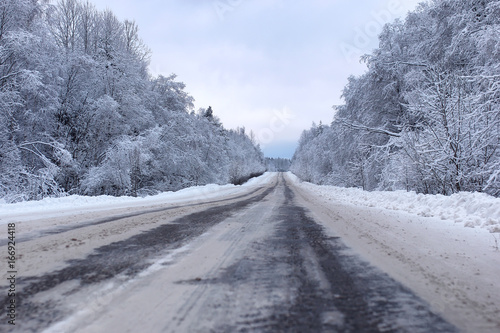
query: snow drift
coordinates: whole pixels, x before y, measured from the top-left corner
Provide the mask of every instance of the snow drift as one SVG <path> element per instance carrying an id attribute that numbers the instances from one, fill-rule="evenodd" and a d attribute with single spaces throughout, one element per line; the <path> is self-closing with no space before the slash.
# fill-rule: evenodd
<path id="1" fill-rule="evenodd" d="M 451 220 L 457 223 L 461 223 L 466 227 L 480 227 L 485 228 L 492 232 L 500 233 L 500 199 L 483 193 L 460 192 L 450 196 L 418 194 L 414 192 L 398 191 L 389 192 L 387 191 L 375 191 L 371 192 L 356 188 L 345 188 L 333 186 L 320 185 L 316 185 L 306 182 L 301 182 L 300 179 L 290 172 L 288 175 L 303 188 L 306 188 L 330 200 L 348 204 L 382 208 L 401 211 L 426 217 L 437 217 L 443 220 Z"/>

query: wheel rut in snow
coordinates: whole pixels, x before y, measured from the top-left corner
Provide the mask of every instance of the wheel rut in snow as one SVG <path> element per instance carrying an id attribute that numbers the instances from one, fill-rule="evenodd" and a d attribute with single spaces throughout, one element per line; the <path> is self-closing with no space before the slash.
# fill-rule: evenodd
<path id="1" fill-rule="evenodd" d="M 276 225 L 274 233 L 267 238 L 253 243 L 246 251 L 246 255 L 210 279 L 178 282 L 193 284 L 208 284 L 216 288 L 204 302 L 201 312 L 192 315 L 190 332 L 202 332 L 204 327 L 214 327 L 213 332 L 429 332 L 457 332 L 457 329 L 429 310 L 429 306 L 402 285 L 350 252 L 339 238 L 326 237 L 321 226 L 308 216 L 307 210 L 294 203 L 292 190 L 285 184 L 283 190 L 284 202 L 272 218 Z M 217 293 L 216 289 L 225 291 Z"/>
<path id="2" fill-rule="evenodd" d="M 201 205 L 218 204 L 230 201 L 241 199 L 255 195 L 258 192 L 264 189 L 260 187 L 248 193 L 226 199 L 216 200 L 190 204 L 158 208 L 136 211 L 129 213 L 109 216 L 104 218 L 90 220 L 82 222 L 77 225 L 62 226 L 52 227 L 44 230 L 27 233 L 16 238 L 16 242 L 19 243 L 26 242 L 40 237 L 58 234 L 78 229 L 116 221 L 123 219 L 149 214 L 164 212 L 181 208 L 195 207 Z M 9 241 L 5 239 L 0 239 L 0 246 L 5 246 Z"/>
<path id="3" fill-rule="evenodd" d="M 56 288 L 64 283 L 71 282 L 77 285 L 68 292 L 73 293 L 79 291 L 83 286 L 101 282 L 119 275 L 130 279 L 147 268 L 152 264 L 151 260 L 167 251 L 179 248 L 207 231 L 213 226 L 223 221 L 235 213 L 244 209 L 252 204 L 259 202 L 269 195 L 277 185 L 275 185 L 248 199 L 243 199 L 233 203 L 217 206 L 181 217 L 171 222 L 141 233 L 124 240 L 100 247 L 94 250 L 92 254 L 83 259 L 73 260 L 68 261 L 68 266 L 60 270 L 40 276 L 22 277 L 17 280 L 16 303 L 19 311 L 15 329 L 20 332 L 37 332 L 64 318 L 67 314 L 60 304 L 53 300 L 40 301 L 37 296 L 46 292 L 57 293 Z M 0 331 L 6 328 L 3 321 L 0 325 Z M 2 305 L 9 300 L 4 298 Z"/>
<path id="4" fill-rule="evenodd" d="M 164 332 L 177 332 L 166 328 L 180 324 L 190 332 L 448 332 L 456 332 L 456 329 L 430 310 L 427 304 L 402 285 L 349 251 L 339 238 L 326 236 L 322 226 L 309 216 L 307 209 L 295 203 L 293 192 L 282 176 L 278 184 L 252 197 L 191 214 L 125 240 L 101 247 L 84 259 L 70 261 L 66 268 L 42 276 L 19 279 L 18 307 L 20 311 L 16 327 L 18 332 L 38 332 L 67 317 L 71 313 L 64 309 L 65 301 L 54 296 L 61 290 L 69 295 L 87 290 L 85 288 L 115 277 L 125 280 L 133 277 L 151 265 L 150 260 L 186 244 L 212 227 L 237 213 L 248 233 L 265 224 L 267 232 L 251 240 L 243 247 L 226 266 L 215 267 L 208 277 L 172 282 L 172 289 L 177 284 L 193 285 L 192 293 L 188 298 L 196 305 L 179 303 L 172 308 L 164 308 L 165 313 L 172 313 L 177 323 L 167 322 Z M 176 274 L 174 265 L 168 274 Z M 261 221 L 254 225 L 251 221 Z M 1 323 L 0 331 L 5 328 Z"/>
<path id="5" fill-rule="evenodd" d="M 409 290 L 379 270 L 352 254 L 339 238 L 326 237 L 323 228 L 307 215 L 306 209 L 293 204 L 293 193 L 287 185 L 285 189 L 286 201 L 281 210 L 279 228 L 276 234 L 287 251 L 287 260 L 294 267 L 293 274 L 298 284 L 296 298 L 288 312 L 277 317 L 277 327 L 300 332 L 338 331 L 343 332 L 371 332 L 375 331 L 392 332 L 398 331 L 417 332 L 456 332 L 455 328 L 429 310 L 429 306 L 417 297 Z"/>

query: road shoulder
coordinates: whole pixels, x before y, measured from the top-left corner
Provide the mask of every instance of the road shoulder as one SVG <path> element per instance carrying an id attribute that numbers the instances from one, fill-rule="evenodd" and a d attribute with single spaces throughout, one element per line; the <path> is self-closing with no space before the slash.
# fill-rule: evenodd
<path id="1" fill-rule="evenodd" d="M 326 232 L 332 236 L 339 236 L 353 251 L 409 288 L 431 305 L 432 309 L 456 326 L 470 332 L 498 332 L 500 325 L 498 315 L 500 308 L 498 275 L 500 277 L 500 253 L 490 246 L 489 237 L 493 237 L 485 230 L 469 229 L 453 225 L 453 222 L 376 208 L 359 207 L 338 203 L 301 186 L 288 176 L 287 181 L 293 189 L 299 202 L 310 209 L 312 216 L 324 226 Z"/>

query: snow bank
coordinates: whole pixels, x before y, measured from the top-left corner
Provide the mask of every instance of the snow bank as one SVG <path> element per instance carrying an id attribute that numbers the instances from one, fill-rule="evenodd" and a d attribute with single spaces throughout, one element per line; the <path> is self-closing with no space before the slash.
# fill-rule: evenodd
<path id="1" fill-rule="evenodd" d="M 251 179 L 247 182 L 241 185 L 221 185 L 211 184 L 203 186 L 197 186 L 184 189 L 174 192 L 166 192 L 151 196 L 143 197 L 116 197 L 104 195 L 100 196 L 86 196 L 74 195 L 58 198 L 47 198 L 37 201 L 30 201 L 8 204 L 0 200 L 0 218 L 20 214 L 32 214 L 38 212 L 59 212 L 71 210 L 90 209 L 103 209 L 127 207 L 132 207 L 168 203 L 177 203 L 189 201 L 195 201 L 208 200 L 239 193 L 238 191 L 242 188 L 256 187 L 266 183 L 272 177 L 272 173 L 265 173 L 264 175 Z"/>
<path id="2" fill-rule="evenodd" d="M 451 220 L 457 223 L 461 223 L 466 227 L 480 227 L 485 228 L 491 232 L 500 232 L 500 198 L 496 198 L 483 193 L 479 193 L 461 192 L 450 196 L 438 195 L 430 195 L 418 194 L 414 192 L 398 191 L 391 192 L 385 191 L 378 191 L 370 192 L 355 188 L 344 188 L 332 186 L 321 186 L 303 182 L 289 171 L 288 176 L 298 185 L 330 200 L 355 205 L 359 205 L 403 211 L 414 214 L 426 217 L 437 217 L 443 220 Z"/>

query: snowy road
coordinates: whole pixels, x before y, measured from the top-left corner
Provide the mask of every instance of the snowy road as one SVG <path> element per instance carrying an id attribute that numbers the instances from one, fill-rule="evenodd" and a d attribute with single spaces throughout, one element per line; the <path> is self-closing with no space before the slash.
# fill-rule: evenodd
<path id="1" fill-rule="evenodd" d="M 73 223 L 26 231 L 19 244 L 23 257 L 19 259 L 23 274 L 18 281 L 19 295 L 19 314 L 14 331 L 25 332 L 176 332 L 282 332 L 365 332 L 370 331 L 455 332 L 454 324 L 467 331 L 478 329 L 494 332 L 498 327 L 486 310 L 494 311 L 494 304 L 487 309 L 478 308 L 485 316 L 466 326 L 458 319 L 457 309 L 438 311 L 425 292 L 418 291 L 419 296 L 347 247 L 343 238 L 346 233 L 335 228 L 344 228 L 348 221 L 332 223 L 331 212 L 327 213 L 312 202 L 310 195 L 283 174 L 275 174 L 258 186 L 241 190 L 239 194 L 206 202 L 99 212 L 73 216 Z M 463 311 L 474 315 L 476 304 Z M 12 330 L 1 322 L 0 331 Z M 443 312 L 448 319 L 443 319 L 437 312 Z M 434 288 L 437 283 L 428 285 L 428 289 Z M 370 245 L 377 239 L 366 240 Z"/>

